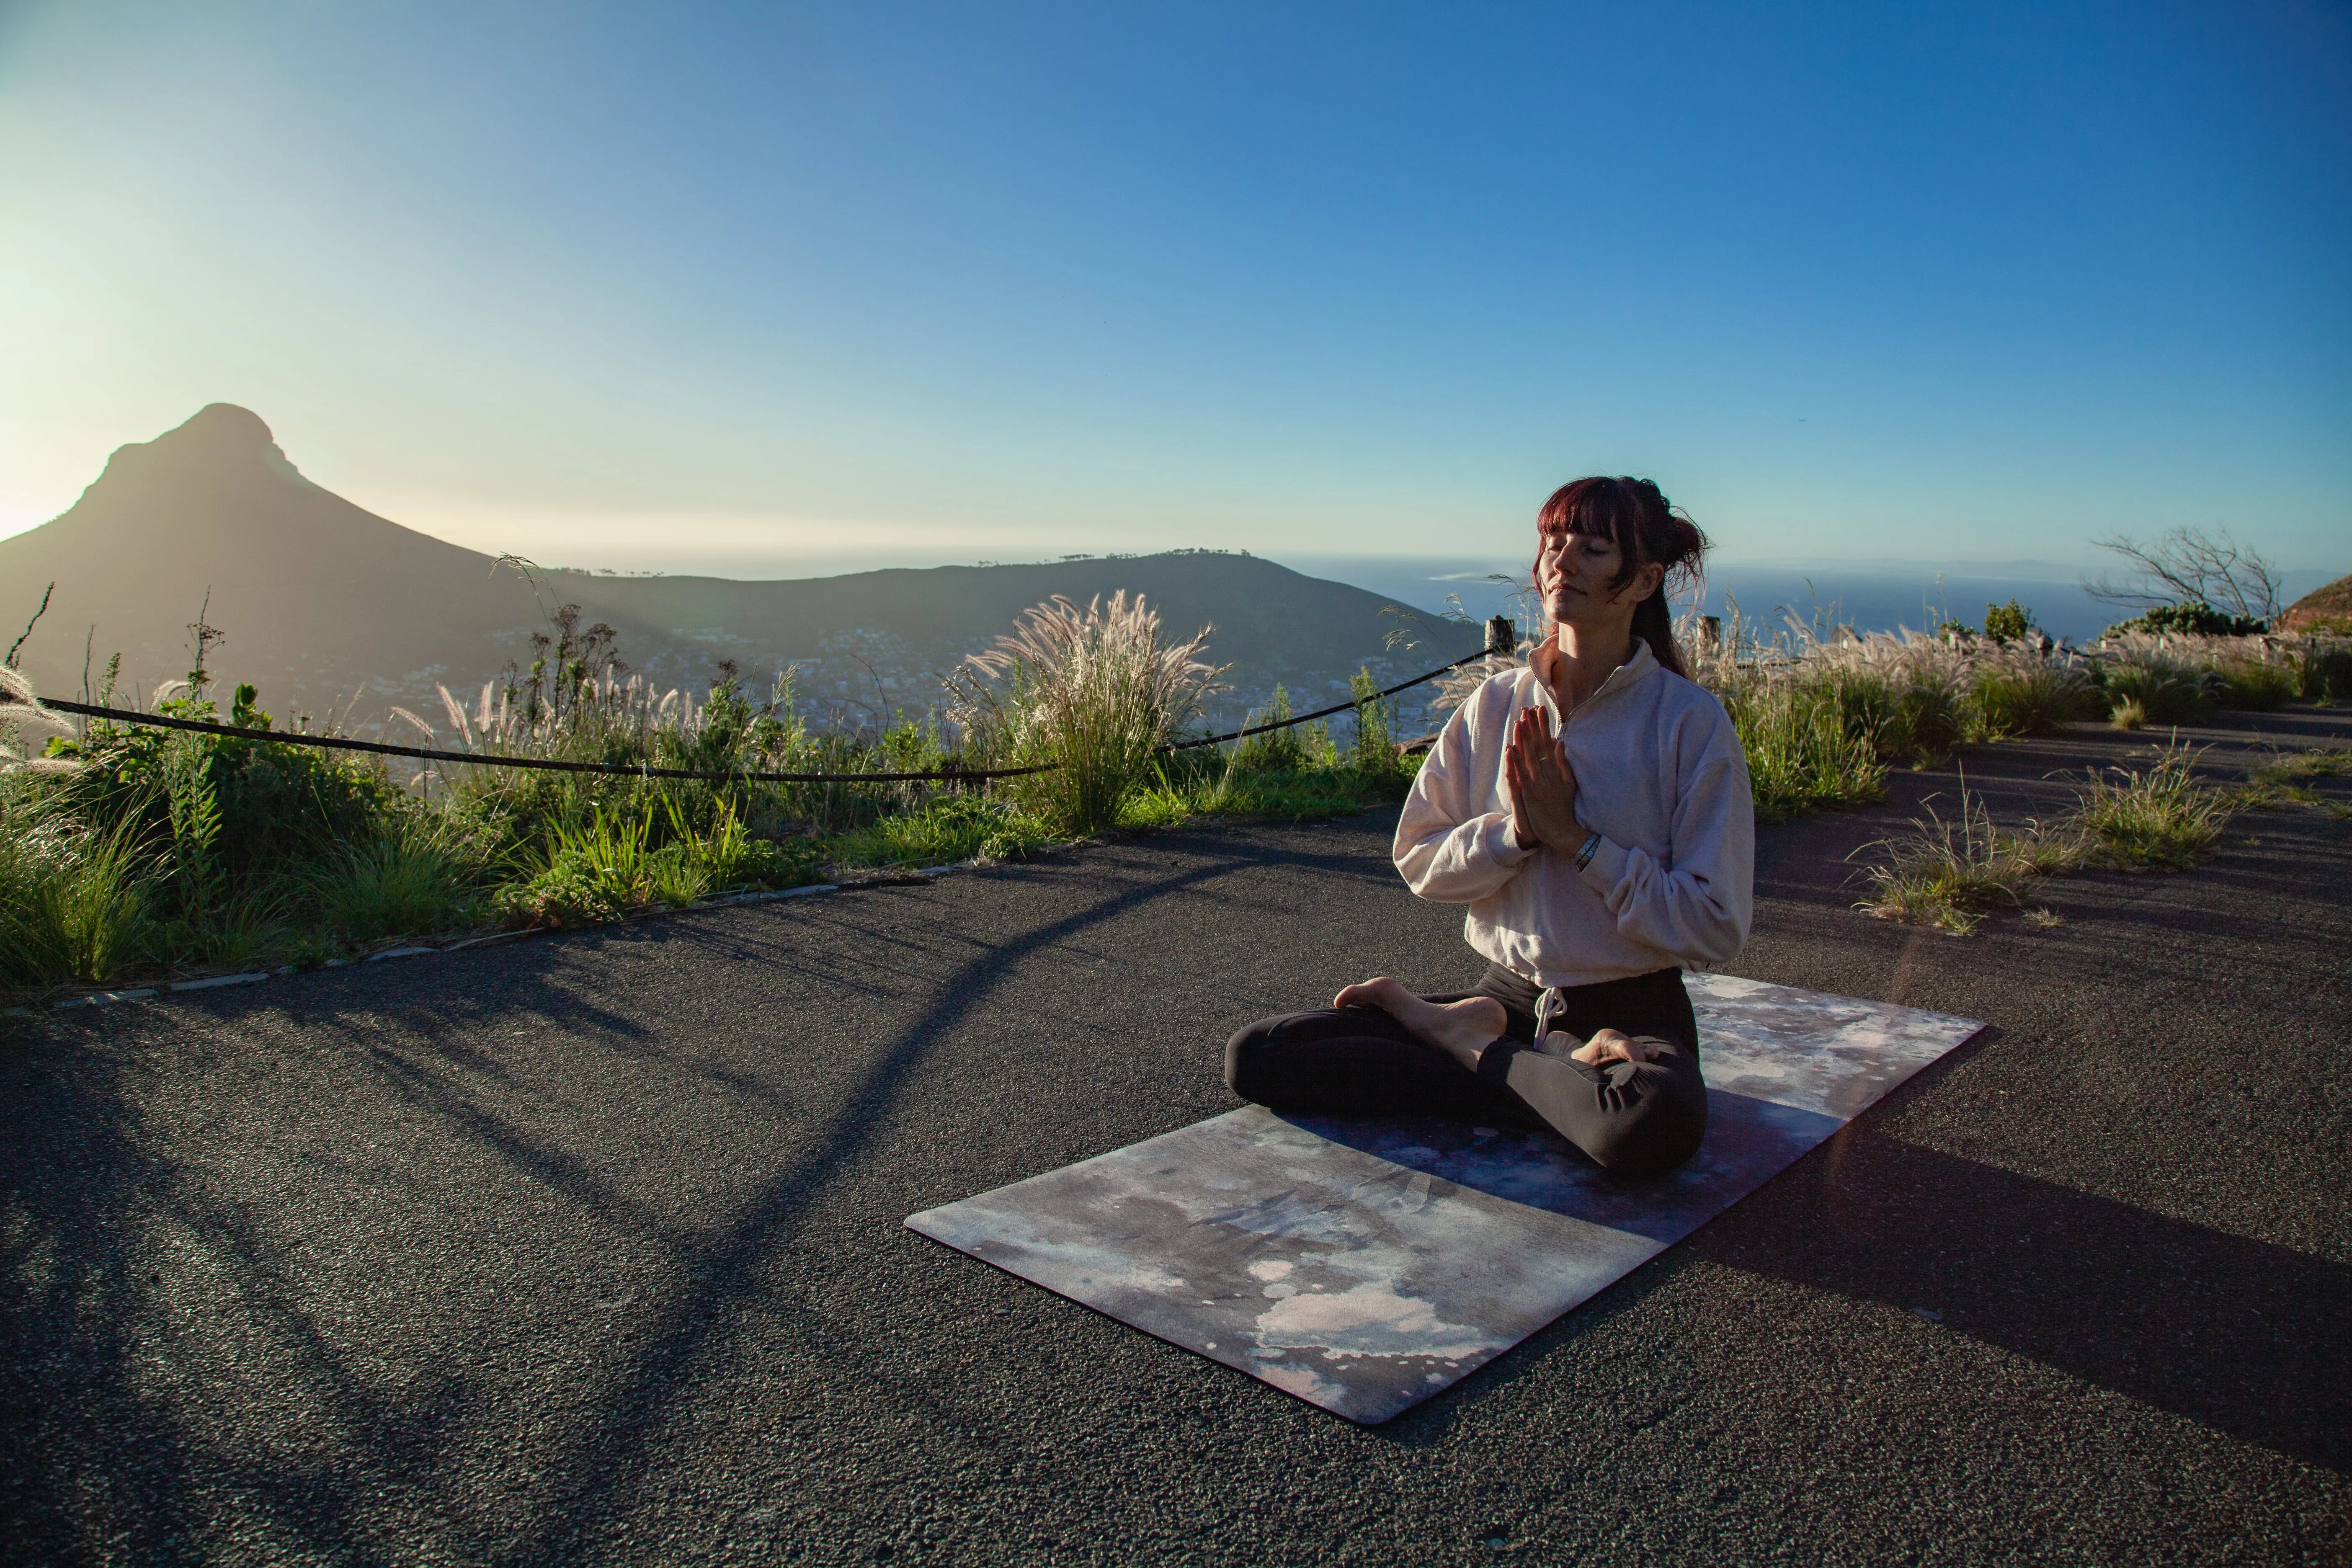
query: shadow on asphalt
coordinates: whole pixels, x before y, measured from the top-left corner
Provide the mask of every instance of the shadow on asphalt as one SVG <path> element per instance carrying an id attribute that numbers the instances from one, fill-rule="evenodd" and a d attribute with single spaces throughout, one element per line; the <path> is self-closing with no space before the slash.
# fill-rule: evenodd
<path id="1" fill-rule="evenodd" d="M 2352 1268 L 1921 1147 L 1873 1131 L 1867 1116 L 1783 1176 L 1781 1201 L 1814 1216 L 1808 1234 L 1726 1260 L 1804 1286 L 1937 1315 L 1942 1327 L 2308 1463 L 2352 1474 L 2352 1416 L 2340 1375 L 2345 1308 L 2352 1303 Z"/>
<path id="2" fill-rule="evenodd" d="M 447 1365 L 388 1383 L 350 1321 L 320 1321 L 318 1267 L 251 1200 L 211 1192 L 165 1153 L 185 1130 L 152 1123 L 155 1063 L 58 1037 L 0 1059 L 9 1082 L 6 1229 L 0 1234 L 5 1540 L 81 1543 L 81 1557 L 173 1563 L 205 1559 L 204 1532 L 226 1493 L 252 1498 L 290 1544 L 325 1561 L 375 1560 L 389 1545 L 371 1509 L 387 1493 L 446 1503 L 448 1546 L 477 1561 L 557 1562 L 593 1556 L 677 1461 L 658 1452 L 748 1321 L 849 1368 L 944 1432 L 971 1426 L 920 1370 L 876 1365 L 870 1341 L 809 1305 L 824 1279 L 781 1289 L 766 1271 L 810 1206 L 872 1147 L 941 1039 L 1041 957 L 1102 942 L 1106 963 L 1132 961 L 1139 919 L 1239 871 L 1289 868 L 1385 899 L 1393 880 L 1359 827 L 1329 853 L 1292 839 L 1277 852 L 1200 833 L 1169 844 L 1166 874 L 1136 866 L 1089 882 L 1085 856 L 992 870 L 989 880 L 1060 900 L 1065 915 L 1006 931 L 920 929 L 898 902 L 832 900 L 824 943 L 799 926 L 718 914 L 661 923 L 657 940 L 710 973 L 737 963 L 850 1006 L 887 1002 L 898 1023 L 835 1086 L 749 1069 L 590 993 L 577 955 L 527 945 L 422 1001 L 389 1001 L 378 976 L 353 971 L 307 994 L 209 994 L 205 1070 L 232 1100 L 256 1070 L 232 1047 L 248 1024 L 303 1010 L 300 1050 L 362 1069 L 391 1100 L 543 1192 L 659 1251 L 667 1265 L 574 1406 L 559 1412 L 496 1409 L 455 1344 Z M 1901 1113 L 1990 1053 L 1990 1033 L 1914 1081 L 1718 1221 L 1447 1394 L 1360 1439 L 1380 1447 L 1435 1447 L 1511 1386 L 1613 1352 L 1618 1328 L 1679 1270 L 1713 1266 L 1920 1315 L 1922 1331 L 1969 1339 L 2339 1476 L 2352 1471 L 2342 1338 L 2352 1274 L 2346 1264 L 1928 1146 L 1894 1130 Z M 687 1223 L 600 1164 L 593 1143 L 528 1121 L 543 1085 L 523 1084 L 506 1114 L 481 1087 L 518 1082 L 489 1034 L 553 1036 L 656 1069 L 693 1089 L 808 1118 L 716 1224 Z M 2167 881 L 2098 873 L 2053 885 L 2053 899 L 2093 906 L 2057 942 L 1999 961 L 2053 994 L 2164 969 L 2176 947 L 2210 948 L 2211 900 L 2266 895 L 2289 879 L 2320 826 L 2284 817 L 2199 875 L 2200 897 L 2154 898 Z M 1912 991 L 1970 955 L 2012 951 L 1857 926 L 1840 858 L 1889 828 L 1885 810 L 1769 828 L 1759 894 L 1772 901 L 1777 941 L 1821 958 L 1856 993 L 1936 1005 Z M 161 1399 L 142 1368 L 194 1353 L 199 1337 L 283 1370 L 285 1406 L 329 1436 L 298 1451 L 224 1442 L 250 1414 Z M 540 1483 L 515 1527 L 493 1532 L 462 1468 L 471 1433 L 513 1427 Z M 2314 965 L 2342 964 L 2312 933 L 2281 930 L 2226 959 L 2233 983 L 2253 994 L 2287 995 Z M 442 1201 L 410 1173 L 401 1149 L 341 1149 L 341 1188 Z M 1995 752 L 1984 786 L 2046 810 L 2046 771 L 2074 758 L 2065 745 Z M 1272 949 L 1316 897 L 1313 882 L 1252 905 L 1253 943 Z M 447 1245 L 430 1233 L 365 1237 L 380 1258 Z M 1896 774 L 1898 813 L 1951 781 Z M 1866 941 L 1883 969 L 1866 979 L 1850 957 Z M 2031 1040 L 1999 1070 L 2032 1075 Z M 199 1049 L 154 1026 L 170 1052 Z"/>
<path id="3" fill-rule="evenodd" d="M 564 1479 L 545 1508 L 536 1536 L 498 1552 L 501 1560 L 568 1561 L 602 1531 L 614 1503 L 633 1498 L 645 1468 L 647 1442 L 666 1426 L 671 1406 L 693 1387 L 696 1366 L 728 1332 L 733 1304 L 761 1289 L 760 1270 L 788 1234 L 789 1223 L 865 1144 L 886 1116 L 904 1081 L 946 1030 L 1014 973 L 1025 958 L 1163 899 L 1230 873 L 1234 863 L 1223 862 L 1118 893 L 1066 918 L 981 949 L 938 985 L 919 1017 L 884 1049 L 829 1122 L 715 1235 L 676 1237 L 677 1282 L 646 1321 L 624 1364 L 604 1379 L 607 1390 L 588 1419 L 549 1457 L 551 1470 Z M 538 1175 L 591 1205 L 609 1201 L 598 1184 L 574 1181 L 569 1168 L 535 1152 L 518 1152 Z"/>
<path id="4" fill-rule="evenodd" d="M 1410 1447 L 1434 1443 L 1450 1431 L 1458 1407 L 1516 1378 L 1538 1374 L 1545 1359 L 1606 1353 L 1609 1323 L 1660 1286 L 1681 1254 L 1918 1314 L 1926 1321 L 2338 1474 L 2352 1474 L 2352 1400 L 2347 1400 L 2340 1333 L 2352 1299 L 2352 1266 L 2192 1224 L 1885 1136 L 1875 1127 L 2000 1040 L 1990 1026 L 1912 1079 L 1767 1184 L 1774 1211 L 1803 1219 L 1759 1240 L 1741 1237 L 1738 1208 L 1570 1315 L 1431 1404 L 1374 1431 Z"/>

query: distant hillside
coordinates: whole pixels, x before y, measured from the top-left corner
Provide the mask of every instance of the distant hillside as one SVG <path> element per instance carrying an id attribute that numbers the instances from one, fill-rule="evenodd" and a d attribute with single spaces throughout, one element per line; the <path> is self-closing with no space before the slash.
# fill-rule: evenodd
<path id="1" fill-rule="evenodd" d="M 529 637 L 545 625 L 542 605 L 572 602 L 617 631 L 622 657 L 666 684 L 699 685 L 728 658 L 758 683 L 793 665 L 801 690 L 855 718 L 882 708 L 922 712 L 936 693 L 938 674 L 1011 627 L 1019 610 L 1059 593 L 1081 603 L 1119 588 L 1144 595 L 1179 637 L 1213 624 L 1209 650 L 1237 690 L 1218 705 L 1221 717 L 1262 699 L 1278 680 L 1314 707 L 1334 700 L 1360 664 L 1390 682 L 1476 648 L 1477 629 L 1391 613 L 1391 600 L 1241 554 L 1182 553 L 1018 565 L 893 570 L 821 579 L 753 582 L 699 577 L 623 578 L 565 571 L 539 574 L 540 598 L 518 570 L 373 515 L 303 479 L 253 413 L 216 403 L 154 441 L 121 447 L 72 510 L 0 545 L 0 635 L 12 641 L 52 580 L 56 597 L 19 658 L 42 690 L 65 697 L 81 690 L 86 642 L 93 676 L 119 650 L 126 685 L 146 689 L 185 670 L 190 625 L 210 592 L 206 620 L 227 634 L 213 662 L 223 681 L 252 680 L 280 716 L 352 710 L 360 723 L 380 720 L 391 703 L 429 702 L 437 681 L 465 695 L 529 655 Z M 1423 646 L 1389 653 L 1383 639 L 1409 626 Z"/>
<path id="2" fill-rule="evenodd" d="M 2278 629 L 2292 631 L 2352 626 L 2352 574 L 2327 584 L 2295 601 L 2283 614 Z"/>

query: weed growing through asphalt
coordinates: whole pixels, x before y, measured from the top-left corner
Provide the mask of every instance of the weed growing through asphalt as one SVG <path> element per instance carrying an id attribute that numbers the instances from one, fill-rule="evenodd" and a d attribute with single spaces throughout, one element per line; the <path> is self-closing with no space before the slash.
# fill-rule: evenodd
<path id="1" fill-rule="evenodd" d="M 2186 868 L 2218 838 L 2235 807 L 2231 793 L 2198 779 L 2194 770 L 2204 751 L 2176 740 L 2161 747 L 2147 765 L 2093 771 L 2078 791 L 2079 803 L 2074 816 L 2084 835 L 2089 863 L 2126 870 Z"/>
<path id="2" fill-rule="evenodd" d="M 2083 851 L 2080 837 L 2063 826 L 2049 830 L 2035 823 L 2020 831 L 1996 826 L 1980 796 L 1971 796 L 1962 773 L 1958 815 L 1948 818 L 1937 812 L 1930 799 L 1924 817 L 1911 819 L 1911 833 L 1863 847 L 1882 852 L 1883 858 L 1862 868 L 1869 891 L 1856 905 L 1877 918 L 1936 927 L 1959 936 L 1970 933 L 1994 909 L 2021 906 L 2023 889 L 2046 876 L 2079 864 Z M 2035 923 L 2055 923 L 2053 916 Z"/>
<path id="3" fill-rule="evenodd" d="M 2309 785 L 2312 780 L 2352 775 L 2352 748 L 2336 747 L 2277 755 L 2270 762 L 2250 770 L 2246 784 L 2238 791 L 2237 801 L 2242 809 L 2268 809 L 2290 803 L 2323 807 L 2335 815 L 2347 814 L 2342 804 L 2325 800 Z"/>
<path id="4" fill-rule="evenodd" d="M 1860 869 L 1868 892 L 1856 905 L 1877 917 L 1969 934 L 1992 911 L 2008 906 L 2021 910 L 2027 923 L 2044 929 L 2061 923 L 2054 912 L 2025 907 L 2025 894 L 2042 879 L 2089 866 L 2132 871 L 2187 868 L 2215 842 L 2245 795 L 2202 781 L 2195 771 L 2204 751 L 2173 739 L 2141 764 L 2092 770 L 2077 786 L 2074 808 L 2052 825 L 2031 821 L 2022 830 L 2000 827 L 1962 779 L 1958 814 L 1947 819 L 1929 802 L 1927 816 L 1911 822 L 1911 832 L 1863 847 L 1878 857 Z M 2282 761 L 2256 773 L 2274 790 L 2285 780 L 2330 775 L 2352 767 L 2352 753 L 2330 752 Z"/>

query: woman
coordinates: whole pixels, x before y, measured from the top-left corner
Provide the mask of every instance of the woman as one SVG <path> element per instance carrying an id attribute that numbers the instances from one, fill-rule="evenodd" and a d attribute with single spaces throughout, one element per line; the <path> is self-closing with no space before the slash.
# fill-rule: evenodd
<path id="1" fill-rule="evenodd" d="M 1402 810 L 1393 859 L 1416 896 L 1466 906 L 1465 940 L 1490 965 L 1472 992 L 1419 997 L 1385 976 L 1346 987 L 1328 1010 L 1260 1020 L 1228 1042 L 1226 1079 L 1237 1094 L 1280 1110 L 1335 1114 L 1433 1114 L 1487 1121 L 1541 1121 L 1611 1171 L 1645 1176 L 1677 1167 L 1697 1150 L 1707 1118 L 1695 1025 L 1681 968 L 1726 961 L 1743 945 L 1752 920 L 1753 799 L 1740 743 L 1720 702 L 1686 678 L 1675 646 L 1664 584 L 1671 572 L 1695 570 L 1706 541 L 1649 480 L 1590 477 L 1563 487 L 1541 508 L 1536 577 L 1549 628 L 1523 667 L 1486 679 L 1447 721 Z"/>

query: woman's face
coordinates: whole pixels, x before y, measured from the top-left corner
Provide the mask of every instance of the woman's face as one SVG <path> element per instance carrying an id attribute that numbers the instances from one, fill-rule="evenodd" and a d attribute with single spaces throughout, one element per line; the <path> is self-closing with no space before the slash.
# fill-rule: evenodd
<path id="1" fill-rule="evenodd" d="M 1629 626 L 1635 607 L 1656 590 L 1664 574 L 1654 563 L 1643 564 L 1621 588 L 1613 586 L 1624 564 L 1624 554 L 1614 540 L 1604 534 L 1577 533 L 1547 529 L 1541 536 L 1538 567 L 1538 586 L 1551 621 L 1595 631 L 1621 622 Z"/>

